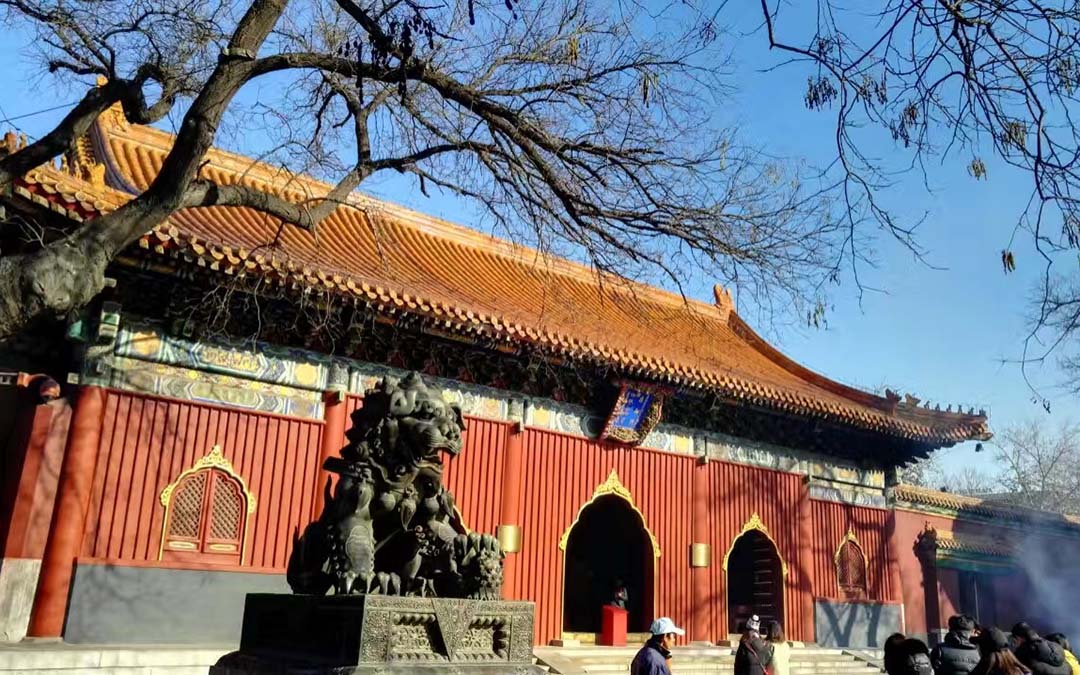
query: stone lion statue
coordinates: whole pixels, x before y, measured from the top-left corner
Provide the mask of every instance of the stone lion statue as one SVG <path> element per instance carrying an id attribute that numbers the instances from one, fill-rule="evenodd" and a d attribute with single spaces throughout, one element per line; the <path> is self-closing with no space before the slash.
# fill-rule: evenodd
<path id="1" fill-rule="evenodd" d="M 341 458 L 329 458 L 323 467 L 340 476 L 332 492 L 327 484 L 324 511 L 294 542 L 286 578 L 295 594 L 362 594 L 369 593 L 495 599 L 500 597 L 503 555 L 494 536 L 466 532 L 455 509 L 453 495 L 442 486 L 442 452 L 455 457 L 462 449 L 465 424 L 459 407 L 446 402 L 438 389 L 427 386 L 415 372 L 398 382 L 386 378 L 365 394 L 363 406 L 352 415 L 353 426 L 347 433 L 348 444 L 341 452 Z"/>

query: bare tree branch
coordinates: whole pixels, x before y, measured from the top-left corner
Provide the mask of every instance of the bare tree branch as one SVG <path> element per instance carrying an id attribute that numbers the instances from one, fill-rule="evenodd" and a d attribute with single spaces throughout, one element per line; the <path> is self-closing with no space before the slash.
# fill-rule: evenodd
<path id="1" fill-rule="evenodd" d="M 146 123 L 180 111 L 175 142 L 149 186 L 116 211 L 76 227 L 62 239 L 0 257 L 0 337 L 11 334 L 39 315 L 66 313 L 88 302 L 100 288 L 108 261 L 146 232 L 183 208 L 246 207 L 276 217 L 282 225 L 313 229 L 369 178 L 384 171 L 415 177 L 421 194 L 445 189 L 480 205 L 498 228 L 520 241 L 591 263 L 600 270 L 627 277 L 658 275 L 680 289 L 694 272 L 733 286 L 763 307 L 778 306 L 818 319 L 828 287 L 864 262 L 858 223 L 827 192 L 835 187 L 815 172 L 741 143 L 736 131 L 719 126 L 709 111 L 725 101 L 724 68 L 709 15 L 683 9 L 635 16 L 629 8 L 595 8 L 583 0 L 534 0 L 508 13 L 500 3 L 421 4 L 408 0 L 330 0 L 301 4 L 277 0 L 247 0 L 236 7 L 205 0 L 134 0 L 107 12 L 94 0 L 0 0 L 6 18 L 39 31 L 41 58 L 59 77 L 107 77 L 105 92 L 132 82 L 116 96 L 131 123 Z M 202 171 L 212 144 L 227 144 L 230 136 L 248 141 L 237 149 L 282 168 L 280 189 L 268 192 L 242 175 L 238 181 L 216 186 Z M 62 136 L 67 145 L 101 112 L 99 104 Z M 663 35 L 640 30 L 643 21 L 663 19 L 670 30 Z M 35 165 L 64 149 L 54 142 L 34 156 Z M 307 172 L 325 181 L 321 188 L 299 177 Z M 299 201 L 281 195 L 305 193 Z"/>
<path id="2" fill-rule="evenodd" d="M 995 0 L 887 0 L 867 12 L 834 0 L 814 0 L 791 4 L 760 0 L 760 14 L 769 46 L 793 63 L 807 65 L 806 107 L 828 113 L 835 119 L 835 150 L 845 198 L 853 213 L 865 215 L 912 246 L 911 229 L 901 225 L 879 197 L 897 168 L 922 170 L 929 158 L 963 166 L 974 180 L 994 180 L 995 166 L 1016 168 L 1030 177 L 1031 195 L 1002 246 L 1000 263 L 1007 274 L 1019 264 L 1035 265 L 1042 273 L 1042 287 L 1020 364 L 1024 367 L 1076 349 L 1076 334 L 1068 293 L 1075 292 L 1075 256 L 1080 247 L 1080 133 L 1075 120 L 1080 84 L 1080 5 L 1031 0 L 1006 4 Z M 866 152 L 867 128 L 882 130 L 903 151 L 901 163 Z M 1018 260 L 1016 236 L 1028 235 L 1036 253 L 1031 260 Z M 1036 397 L 1047 409 L 1050 402 L 1033 388 Z"/>

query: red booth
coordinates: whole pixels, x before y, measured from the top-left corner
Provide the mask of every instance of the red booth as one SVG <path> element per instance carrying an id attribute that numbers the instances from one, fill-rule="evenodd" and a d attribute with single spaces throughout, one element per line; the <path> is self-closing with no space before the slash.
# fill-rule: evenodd
<path id="1" fill-rule="evenodd" d="M 602 617 L 601 632 L 598 644 L 605 646 L 627 646 L 627 621 L 628 611 L 611 605 L 603 605 L 602 610 Z"/>

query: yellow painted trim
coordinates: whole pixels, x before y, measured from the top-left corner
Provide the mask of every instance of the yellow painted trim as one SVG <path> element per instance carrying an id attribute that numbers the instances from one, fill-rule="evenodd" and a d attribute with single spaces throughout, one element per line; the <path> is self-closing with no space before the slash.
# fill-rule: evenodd
<path id="1" fill-rule="evenodd" d="M 256 498 L 249 490 L 246 482 L 240 474 L 236 472 L 231 463 L 224 456 L 220 445 L 214 445 L 209 453 L 195 462 L 192 466 L 185 470 L 162 490 L 159 500 L 165 510 L 160 537 L 158 561 L 162 560 L 169 521 L 171 498 L 172 494 L 184 479 L 193 474 L 203 470 L 218 470 L 222 471 L 238 482 L 245 497 L 248 517 L 244 520 L 244 527 L 241 537 L 241 556 L 240 563 L 243 564 L 247 543 L 247 535 L 250 523 L 250 518 L 256 509 Z"/>
<path id="2" fill-rule="evenodd" d="M 786 579 L 789 573 L 788 566 L 781 553 L 778 545 L 761 519 L 758 513 L 754 512 L 749 519 L 743 526 L 741 530 L 733 539 L 723 559 L 722 568 L 725 574 L 728 570 L 729 558 L 736 544 L 741 537 L 752 531 L 757 531 L 767 538 L 773 546 L 779 559 L 781 564 L 782 576 Z"/>
<path id="3" fill-rule="evenodd" d="M 578 514 L 561 536 L 558 547 L 563 553 L 562 589 L 558 620 L 560 624 L 565 627 L 565 601 L 567 576 L 566 569 L 567 560 L 565 555 L 570 533 L 578 523 L 584 511 L 598 499 L 604 496 L 613 495 L 623 499 L 640 518 L 642 527 L 648 536 L 653 550 L 654 559 L 652 563 L 652 606 L 655 612 L 659 590 L 657 581 L 659 572 L 656 560 L 660 558 L 661 552 L 657 539 L 648 526 L 643 513 L 638 509 L 629 490 L 623 484 L 617 475 L 617 471 L 613 468 L 605 481 L 598 486 L 591 497 L 579 509 Z M 562 633 L 567 636 L 573 633 Z"/>
<path id="4" fill-rule="evenodd" d="M 636 505 L 631 494 L 619 478 L 615 469 L 612 469 L 607 479 L 596 488 L 591 498 L 581 506 L 576 517 L 563 533 L 558 544 L 560 550 L 565 552 L 570 534 L 573 529 L 578 523 L 584 511 L 598 499 L 602 497 L 611 495 L 623 499 L 638 516 L 641 520 L 642 526 L 650 540 L 653 551 L 654 558 L 661 558 L 661 551 L 656 536 L 649 528 L 644 515 Z"/>

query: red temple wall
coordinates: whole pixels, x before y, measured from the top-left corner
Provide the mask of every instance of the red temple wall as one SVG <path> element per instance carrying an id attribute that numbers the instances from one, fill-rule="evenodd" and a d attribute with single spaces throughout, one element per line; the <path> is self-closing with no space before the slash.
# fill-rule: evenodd
<path id="1" fill-rule="evenodd" d="M 811 568 L 812 588 L 815 597 L 841 599 L 835 565 L 835 555 L 850 529 L 855 536 L 867 562 L 867 598 L 874 600 L 896 602 L 900 601 L 900 594 L 889 572 L 887 527 L 890 515 L 889 510 L 850 505 L 826 501 L 812 500 L 812 511 L 814 535 L 802 550 L 804 556 L 809 556 Z"/>
<path id="2" fill-rule="evenodd" d="M 808 500 L 804 476 L 719 461 L 699 465 L 694 457 L 649 450 L 614 447 L 588 439 L 530 427 L 524 431 L 520 480 L 522 551 L 516 554 L 521 571 L 507 590 L 509 596 L 537 602 L 536 639 L 540 645 L 562 635 L 564 554 L 558 545 L 562 534 L 575 522 L 581 509 L 614 468 L 658 542 L 662 555 L 654 564 L 653 612 L 690 625 L 696 597 L 702 599 L 709 639 L 723 639 L 728 632 L 724 557 L 754 512 L 758 514 L 788 567 L 784 593 L 785 627 L 792 639 L 814 639 L 812 597 L 836 597 L 832 556 L 849 526 L 854 530 L 868 560 L 870 600 L 890 600 L 899 595 L 887 573 L 885 534 L 887 511 Z M 322 422 L 109 390 L 82 557 L 147 565 L 157 561 L 164 511 L 158 499 L 164 487 L 218 443 L 257 498 L 257 508 L 248 532 L 244 569 L 281 572 L 286 565 L 294 534 L 308 524 L 318 481 Z M 457 458 L 447 458 L 445 483 L 454 492 L 464 523 L 474 531 L 493 533 L 500 522 L 505 453 L 510 424 L 469 417 L 464 450 Z M 706 472 L 708 510 L 706 519 L 712 555 L 705 588 L 694 588 L 688 554 L 692 538 L 694 471 Z M 350 395 L 345 403 L 349 413 L 361 405 L 361 398 Z M 805 516 L 812 524 L 801 531 L 799 522 Z"/>
<path id="3" fill-rule="evenodd" d="M 920 635 L 947 627 L 948 618 L 959 612 L 960 580 L 958 571 L 947 567 L 925 571 L 914 549 L 918 537 L 928 525 L 939 530 L 962 534 L 966 532 L 982 537 L 998 538 L 1008 543 L 1027 537 L 1026 530 L 1013 525 L 1001 526 L 900 509 L 894 510 L 896 558 L 903 578 L 902 594 L 907 632 Z M 1044 611 L 1035 604 L 1038 600 L 1025 573 L 1018 569 L 1012 573 L 989 576 L 993 585 L 997 623 L 1006 628 L 1021 619 L 1037 621 Z M 1080 552 L 1075 541 L 1070 537 L 1038 532 L 1038 541 L 1020 545 L 1037 546 L 1048 556 L 1052 567 L 1059 569 L 1071 569 L 1072 562 Z"/>
<path id="4" fill-rule="evenodd" d="M 939 567 L 936 571 L 937 581 L 938 621 L 937 628 L 945 628 L 949 618 L 961 612 L 959 597 L 960 592 L 959 573 L 956 569 Z"/>
<path id="5" fill-rule="evenodd" d="M 256 509 L 248 526 L 243 568 L 285 569 L 295 530 L 301 531 L 309 521 L 315 486 L 322 422 L 110 390 L 106 402 L 100 448 L 82 552 L 84 557 L 134 562 L 150 562 L 158 559 L 165 510 L 158 499 L 163 489 L 218 444 L 256 499 Z"/>
<path id="6" fill-rule="evenodd" d="M 915 546 L 919 536 L 924 530 L 927 524 L 942 530 L 951 530 L 955 520 L 949 518 L 897 509 L 893 511 L 894 525 L 893 536 L 895 541 L 893 546 L 896 556 L 900 575 L 903 580 L 901 596 L 904 606 L 905 625 L 907 634 L 925 635 L 928 630 L 927 616 L 928 598 L 935 601 L 939 594 L 936 586 L 928 590 L 922 564 L 915 553 Z M 931 603 L 931 611 L 935 611 Z"/>
<path id="7" fill-rule="evenodd" d="M 522 549 L 518 566 L 527 571 L 519 576 L 517 586 L 508 589 L 509 597 L 534 600 L 537 604 L 535 639 L 539 645 L 561 636 L 563 626 L 564 552 L 558 547 L 562 534 L 576 521 L 579 511 L 614 469 L 630 493 L 648 528 L 657 537 L 662 556 L 654 562 L 654 614 L 670 616 L 685 623 L 690 614 L 692 594 L 688 556 L 691 534 L 690 496 L 694 462 L 692 458 L 645 450 L 629 450 L 607 446 L 587 439 L 549 431 L 529 428 L 525 432 L 523 442 L 521 512 Z"/>
<path id="8" fill-rule="evenodd" d="M 811 640 L 815 631 L 805 605 L 813 601 L 808 594 L 799 590 L 808 586 L 810 570 L 806 560 L 800 553 L 802 549 L 799 533 L 800 502 L 807 496 L 803 478 L 799 475 L 717 461 L 713 461 L 704 467 L 709 472 L 710 508 L 708 516 L 712 562 L 708 576 L 710 583 L 706 597 L 710 598 L 707 609 L 708 622 L 712 639 L 724 639 L 728 633 L 728 615 L 724 558 L 752 515 L 757 512 L 777 546 L 779 555 L 789 568 L 784 590 L 784 629 L 793 640 Z"/>
<path id="9" fill-rule="evenodd" d="M 445 458 L 444 486 L 454 495 L 456 505 L 466 527 L 473 531 L 494 535 L 498 524 L 502 504 L 504 452 L 510 427 L 507 423 L 468 417 L 463 450 L 456 458 Z"/>
<path id="10" fill-rule="evenodd" d="M 708 528 L 713 559 L 703 597 L 709 598 L 705 611 L 710 635 L 717 640 L 727 635 L 727 613 L 723 558 L 753 513 L 760 514 L 790 571 L 785 583 L 785 628 L 793 638 L 812 639 L 814 630 L 808 605 L 814 596 L 837 596 L 833 556 L 842 536 L 852 527 L 864 549 L 869 569 L 869 600 L 898 600 L 887 572 L 885 525 L 889 514 L 884 510 L 814 501 L 812 541 L 804 547 L 800 541 L 797 524 L 806 489 L 801 475 L 716 461 L 697 468 L 696 458 L 643 449 L 624 449 L 557 432 L 528 427 L 524 434 L 521 476 L 522 551 L 518 554 L 520 567 L 528 571 L 507 588 L 508 596 L 537 602 L 536 639 L 539 645 L 561 636 L 563 629 L 564 552 L 557 546 L 562 535 L 613 468 L 628 488 L 649 529 L 657 536 L 662 555 L 655 565 L 654 612 L 689 624 L 694 596 L 688 557 L 692 534 L 691 494 L 694 470 L 708 472 Z M 500 518 L 504 451 L 510 424 L 469 417 L 463 454 L 447 461 L 445 483 L 454 494 L 464 522 L 473 531 L 494 533 Z M 360 397 L 350 396 L 347 403 L 349 413 L 360 407 Z"/>

